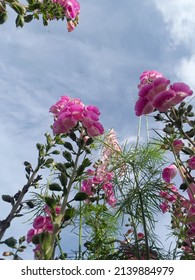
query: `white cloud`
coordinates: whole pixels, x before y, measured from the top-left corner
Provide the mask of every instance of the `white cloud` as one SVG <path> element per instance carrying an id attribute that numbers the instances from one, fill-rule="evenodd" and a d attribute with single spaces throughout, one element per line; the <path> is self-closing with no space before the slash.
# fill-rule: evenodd
<path id="1" fill-rule="evenodd" d="M 193 55 L 188 58 L 186 57 L 181 58 L 178 64 L 175 69 L 176 74 L 178 78 L 183 79 L 181 80 L 188 84 L 195 90 L 195 80 L 194 76 L 195 70 L 195 52 Z"/>
<path id="2" fill-rule="evenodd" d="M 194 16 L 195 12 L 195 4 L 194 0 L 173 0 L 171 1 L 167 0 L 161 1 L 157 0 L 153 0 L 157 8 L 162 14 L 164 21 L 167 25 L 167 29 L 170 33 L 171 38 L 174 44 L 177 45 L 181 43 L 188 45 L 194 40 L 195 18 Z"/>

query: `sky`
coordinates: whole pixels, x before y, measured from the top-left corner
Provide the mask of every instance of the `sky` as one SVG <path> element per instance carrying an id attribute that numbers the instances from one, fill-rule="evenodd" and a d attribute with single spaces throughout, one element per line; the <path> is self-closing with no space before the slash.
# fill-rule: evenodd
<path id="1" fill-rule="evenodd" d="M 36 161 L 36 150 L 35 146 L 37 142 L 44 142 L 44 132 L 51 132 L 49 127 L 52 123 L 52 119 L 48 109 L 63 95 L 80 98 L 86 104 L 96 105 L 101 111 L 100 121 L 106 129 L 114 128 L 120 141 L 128 140 L 134 142 L 137 135 L 138 118 L 134 114 L 134 105 L 137 98 L 137 86 L 140 74 L 144 71 L 154 69 L 160 71 L 173 82 L 181 81 L 186 83 L 195 91 L 195 38 L 194 34 L 195 26 L 195 0 L 175 0 L 169 1 L 149 0 L 122 0 L 118 1 L 108 0 L 80 0 L 81 9 L 79 26 L 72 32 L 67 33 L 65 21 L 53 21 L 49 23 L 48 27 L 44 27 L 41 21 L 34 21 L 19 28 L 15 28 L 15 15 L 10 9 L 8 21 L 0 27 L 0 152 L 1 156 L 0 185 L 1 194 L 15 194 L 25 183 L 25 177 L 23 163 L 26 159 L 35 165 Z M 12 227 L 11 231 L 20 236 L 24 228 L 28 230 L 29 225 L 24 224 L 22 229 L 15 220 Z M 0 220 L 5 217 L 9 210 L 9 205 L 0 201 Z M 143 121 L 141 140 L 145 142 L 146 134 L 146 129 Z M 149 118 L 149 126 L 153 129 L 156 125 L 152 118 Z M 26 257 L 31 258 L 30 252 Z"/>

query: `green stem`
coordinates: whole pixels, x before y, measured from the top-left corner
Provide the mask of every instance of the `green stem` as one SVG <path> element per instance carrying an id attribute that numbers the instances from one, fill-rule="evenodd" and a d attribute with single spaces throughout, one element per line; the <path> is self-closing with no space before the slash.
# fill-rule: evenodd
<path id="1" fill-rule="evenodd" d="M 79 260 L 83 259 L 82 258 L 82 203 L 80 200 L 79 211 Z"/>
<path id="2" fill-rule="evenodd" d="M 138 131 L 136 143 L 135 149 L 139 148 L 138 147 L 139 142 L 141 133 L 141 116 L 139 117 L 138 126 Z"/>
<path id="3" fill-rule="evenodd" d="M 146 127 L 147 139 L 147 143 L 149 143 L 149 137 L 150 139 L 149 130 L 149 126 L 148 117 L 146 114 Z"/>
<path id="4" fill-rule="evenodd" d="M 82 148 L 80 147 L 79 146 L 78 151 L 75 160 L 73 169 L 72 174 L 69 180 L 69 182 L 67 188 L 67 194 L 65 195 L 62 203 L 60 212 L 57 218 L 56 219 L 54 226 L 54 228 L 52 236 L 51 245 L 49 246 L 52 246 L 54 251 L 54 245 L 57 234 L 58 234 L 61 227 L 62 222 L 67 205 L 69 196 L 72 186 L 73 183 L 75 179 L 78 163 Z"/>
<path id="5" fill-rule="evenodd" d="M 148 260 L 150 259 L 149 246 L 148 238 L 148 234 L 146 220 L 145 216 L 144 207 L 142 196 L 140 191 L 139 184 L 138 180 L 139 174 L 136 173 L 135 170 L 134 166 L 132 165 L 135 180 L 135 184 L 137 191 L 138 189 L 138 194 L 140 203 L 141 211 L 142 221 L 143 225 L 144 235 L 146 250 L 146 256 Z"/>

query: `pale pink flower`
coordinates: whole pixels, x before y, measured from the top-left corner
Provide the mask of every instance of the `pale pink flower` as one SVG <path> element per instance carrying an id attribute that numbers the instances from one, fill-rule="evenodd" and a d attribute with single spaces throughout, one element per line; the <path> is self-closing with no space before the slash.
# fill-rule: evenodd
<path id="1" fill-rule="evenodd" d="M 177 172 L 177 166 L 176 168 L 175 164 L 173 164 L 169 165 L 170 166 L 164 168 L 162 174 L 163 179 L 166 183 L 170 183 L 172 179 L 176 176 Z"/>
<path id="2" fill-rule="evenodd" d="M 113 194 L 109 195 L 107 198 L 106 196 L 106 201 L 110 206 L 114 207 L 116 205 L 117 201 L 117 200 L 114 195 L 115 194 Z"/>
<path id="3" fill-rule="evenodd" d="M 72 20 L 68 20 L 67 23 L 67 28 L 68 32 L 71 32 L 75 29 L 76 25 L 74 21 Z"/>
<path id="4" fill-rule="evenodd" d="M 195 170 L 195 155 L 193 155 L 193 157 L 192 155 L 188 161 L 188 166 L 191 168 L 189 169 Z"/>

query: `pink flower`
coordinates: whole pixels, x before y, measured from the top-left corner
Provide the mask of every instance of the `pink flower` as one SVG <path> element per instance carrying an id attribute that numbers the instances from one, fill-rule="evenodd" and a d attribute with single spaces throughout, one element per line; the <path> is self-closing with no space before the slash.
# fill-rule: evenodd
<path id="1" fill-rule="evenodd" d="M 78 15 L 80 12 L 80 5 L 78 1 L 76 0 L 64 0 L 65 6 L 64 4 L 65 11 L 65 15 L 67 19 L 75 19 Z"/>
<path id="2" fill-rule="evenodd" d="M 159 205 L 159 206 L 162 212 L 164 213 L 168 211 L 170 207 L 168 203 L 166 201 L 162 203 Z"/>
<path id="3" fill-rule="evenodd" d="M 174 83 L 174 84 L 170 86 L 170 89 L 174 91 L 176 93 L 175 97 L 172 101 L 172 105 L 175 105 L 179 103 L 185 99 L 187 97 L 192 95 L 193 93 L 193 92 L 190 88 L 189 86 L 184 83 Z"/>
<path id="4" fill-rule="evenodd" d="M 180 152 L 184 145 L 183 141 L 179 139 L 177 139 L 173 140 L 173 144 L 172 142 L 174 152 L 177 154 Z"/>
<path id="5" fill-rule="evenodd" d="M 145 235 L 144 234 L 140 232 L 140 233 L 137 234 L 137 236 L 138 240 L 143 239 Z"/>
<path id="6" fill-rule="evenodd" d="M 84 180 L 82 183 L 81 191 L 84 192 L 86 192 L 88 196 L 93 196 L 94 194 L 94 192 L 92 190 L 93 182 L 92 184 L 92 179 L 86 179 L 88 180 Z"/>
<path id="7" fill-rule="evenodd" d="M 192 155 L 188 161 L 188 166 L 191 168 L 189 169 L 195 170 L 195 155 L 193 155 L 193 157 Z"/>
<path id="8" fill-rule="evenodd" d="M 172 90 L 166 90 L 161 92 L 155 96 L 153 101 L 153 105 L 157 110 L 161 112 L 166 112 L 173 104 L 172 100 L 173 101 L 176 95 L 176 93 Z"/>
<path id="9" fill-rule="evenodd" d="M 156 78 L 163 77 L 163 74 L 155 70 L 147 70 L 143 72 L 140 77 L 140 85 L 139 83 L 138 88 L 141 88 L 143 85 L 148 84 L 149 84 L 155 80 Z"/>
<path id="10" fill-rule="evenodd" d="M 177 166 L 176 168 L 175 164 L 172 164 L 167 167 L 163 169 L 162 175 L 163 179 L 166 183 L 170 183 L 172 179 L 176 176 L 177 172 Z"/>
<path id="11" fill-rule="evenodd" d="M 34 229 L 42 229 L 44 226 L 46 222 L 46 217 L 44 216 L 37 216 L 34 220 L 33 225 Z"/>
<path id="12" fill-rule="evenodd" d="M 134 108 L 136 116 L 139 116 L 152 113 L 155 109 L 155 108 L 152 103 L 153 102 L 149 101 L 146 97 L 140 97 L 137 101 Z"/>
<path id="13" fill-rule="evenodd" d="M 98 122 L 94 122 L 94 123 L 90 125 L 87 127 L 85 128 L 87 128 L 87 132 L 88 136 L 93 137 L 101 135 L 104 133 L 104 129 L 102 125 Z"/>
<path id="14" fill-rule="evenodd" d="M 67 104 L 70 99 L 70 97 L 66 96 L 62 96 L 59 101 L 58 101 L 53 105 L 51 106 L 49 112 L 54 113 L 52 114 L 58 115 L 58 114 L 63 107 Z"/>
<path id="15" fill-rule="evenodd" d="M 27 243 L 33 242 L 32 241 L 32 239 L 34 235 L 35 235 L 37 231 L 36 230 L 32 228 L 33 229 L 30 229 L 27 233 Z"/>
<path id="16" fill-rule="evenodd" d="M 168 88 L 169 83 L 170 85 L 170 80 L 166 79 L 162 74 L 154 70 L 150 71 L 145 71 L 140 77 L 140 84 L 138 85 L 139 91 L 139 98 L 136 103 L 134 108 L 136 116 L 146 115 L 144 114 L 149 114 L 155 110 L 162 112 L 167 112 L 168 109 L 184 100 L 187 97 L 192 95 L 192 91 L 189 86 L 183 83 L 175 83 Z"/>
<path id="17" fill-rule="evenodd" d="M 67 28 L 68 32 L 71 32 L 75 29 L 76 25 L 74 21 L 70 20 L 68 21 L 67 22 Z"/>
<path id="18" fill-rule="evenodd" d="M 54 119 L 53 130 L 54 134 L 59 134 L 63 133 L 67 134 L 71 132 L 71 130 L 75 128 L 79 122 L 85 127 L 87 134 L 83 137 L 94 137 L 100 135 L 104 133 L 104 128 L 99 122 L 99 117 L 100 113 L 98 107 L 90 105 L 86 106 L 82 103 L 80 99 L 76 98 L 70 98 L 66 96 L 62 96 L 60 100 L 55 104 L 51 106 L 50 110 L 54 115 Z"/>
<path id="19" fill-rule="evenodd" d="M 106 201 L 111 207 L 112 205 L 112 207 L 116 205 L 117 201 L 114 195 L 115 194 L 113 194 L 109 195 L 106 199 Z"/>
<path id="20" fill-rule="evenodd" d="M 78 15 L 80 12 L 80 5 L 78 1 L 76 0 L 53 0 L 54 3 L 57 3 L 63 7 L 64 7 L 64 12 L 67 19 L 75 19 Z"/>

